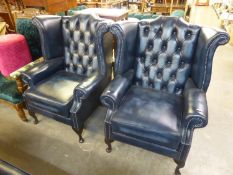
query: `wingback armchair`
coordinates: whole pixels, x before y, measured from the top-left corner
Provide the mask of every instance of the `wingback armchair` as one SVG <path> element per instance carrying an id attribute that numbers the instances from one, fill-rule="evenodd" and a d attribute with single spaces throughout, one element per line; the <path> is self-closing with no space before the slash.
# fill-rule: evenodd
<path id="1" fill-rule="evenodd" d="M 105 90 L 101 96 L 101 101 L 108 109 L 105 121 L 105 141 L 108 146 L 106 152 L 112 152 L 111 141 L 117 140 L 149 150 L 173 158 L 177 164 L 175 174 L 180 174 L 179 168 L 184 167 L 187 156 L 190 149 L 194 129 L 205 127 L 208 121 L 208 113 L 206 97 L 206 92 L 210 82 L 213 56 L 217 47 L 228 43 L 229 37 L 225 32 L 189 24 L 179 18 L 171 17 L 160 17 L 154 20 L 145 20 L 137 22 L 120 22 L 112 25 L 110 31 L 117 37 L 117 45 L 115 69 L 115 78 Z"/>
<path id="2" fill-rule="evenodd" d="M 88 117 L 98 105 L 100 101 L 99 98 L 103 90 L 111 79 L 112 49 L 112 34 L 109 33 L 109 25 L 112 21 L 106 21 L 92 15 L 80 14 L 72 17 L 48 16 L 38 16 L 33 19 L 33 24 L 35 24 L 39 32 L 41 41 L 43 56 L 45 60 L 43 63 L 39 64 L 22 74 L 23 81 L 29 83 L 29 89 L 24 92 L 24 97 L 30 115 L 35 118 L 36 124 L 38 121 L 34 113 L 37 112 L 72 126 L 73 130 L 79 135 L 79 141 L 83 143 L 82 133 L 85 121 Z"/>

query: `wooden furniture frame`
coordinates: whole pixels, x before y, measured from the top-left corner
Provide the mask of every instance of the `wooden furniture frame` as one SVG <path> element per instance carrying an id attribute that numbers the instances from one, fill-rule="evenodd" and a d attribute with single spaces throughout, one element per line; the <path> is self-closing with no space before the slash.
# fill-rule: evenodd
<path id="1" fill-rule="evenodd" d="M 44 9 L 49 13 L 54 14 L 60 12 L 67 12 L 69 9 L 77 6 L 77 1 L 75 0 L 23 0 L 24 6 L 27 7 L 39 8 Z"/>
<path id="2" fill-rule="evenodd" d="M 13 32 L 11 33 L 15 32 L 16 28 L 16 26 L 13 14 L 12 14 L 10 5 L 9 0 L 0 0 L 1 1 L 1 5 L 2 3 L 4 7 L 5 5 L 5 11 L 0 11 L 0 15 L 9 26 L 8 30 L 10 30 L 7 32 Z"/>
<path id="3" fill-rule="evenodd" d="M 154 3 L 154 4 L 151 8 L 151 12 L 161 13 L 165 15 L 169 15 L 175 10 L 179 10 L 177 9 L 184 10 L 185 10 L 187 2 L 187 0 L 155 0 Z"/>

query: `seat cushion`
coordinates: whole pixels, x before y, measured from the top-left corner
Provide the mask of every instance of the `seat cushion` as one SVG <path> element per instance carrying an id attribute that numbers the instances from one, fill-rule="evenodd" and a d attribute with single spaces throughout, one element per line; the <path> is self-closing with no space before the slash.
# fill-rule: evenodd
<path id="1" fill-rule="evenodd" d="M 148 142 L 175 149 L 177 148 L 180 142 L 181 138 L 181 121 L 180 119 L 182 115 L 182 99 L 180 96 L 173 94 L 169 94 L 165 92 L 157 91 L 153 89 L 144 88 L 135 86 L 132 86 L 127 93 L 123 99 L 122 103 L 117 111 L 113 114 L 112 121 L 112 128 L 113 134 L 121 134 L 141 140 Z"/>
<path id="2" fill-rule="evenodd" d="M 40 82 L 34 87 L 31 88 L 25 92 L 25 95 L 27 102 L 28 105 L 31 106 L 45 110 L 49 112 L 57 114 L 63 116 L 69 116 L 69 112 L 72 104 L 73 98 L 73 92 L 75 87 L 81 82 L 82 82 L 85 77 L 72 73 L 64 71 L 59 71 L 54 74 L 46 79 Z"/>

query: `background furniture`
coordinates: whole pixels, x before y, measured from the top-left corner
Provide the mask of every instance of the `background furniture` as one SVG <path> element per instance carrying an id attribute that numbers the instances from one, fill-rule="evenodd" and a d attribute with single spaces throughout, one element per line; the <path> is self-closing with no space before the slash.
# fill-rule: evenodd
<path id="1" fill-rule="evenodd" d="M 10 80 L 6 78 L 0 73 L 0 103 L 7 105 L 12 108 L 16 110 L 18 115 L 22 121 L 28 121 L 25 114 L 24 109 L 23 111 L 24 105 L 22 95 L 20 91 L 18 90 L 17 86 L 16 81 L 12 80 Z"/>
<path id="2" fill-rule="evenodd" d="M 151 7 L 151 12 L 155 12 L 157 13 L 159 12 L 166 15 L 167 14 L 171 14 L 172 12 L 172 11 L 180 9 L 181 10 L 185 10 L 186 4 L 187 4 L 187 0 L 155 0 L 152 6 Z"/>
<path id="3" fill-rule="evenodd" d="M 8 105 L 16 110 L 19 116 L 23 121 L 27 121 L 23 108 L 24 107 L 24 103 L 21 95 L 22 95 L 23 90 L 20 86 L 22 86 L 23 85 L 19 85 L 19 87 L 19 89 L 15 80 L 10 80 L 4 77 L 7 77 L 13 72 L 19 68 L 22 67 L 30 62 L 31 62 L 31 56 L 25 39 L 23 35 L 15 34 L 8 34 L 10 35 L 5 35 L 0 37 L 0 73 L 1 71 L 0 78 L 0 102 Z"/>
<path id="4" fill-rule="evenodd" d="M 116 36 L 117 44 L 115 71 L 115 78 L 105 90 L 101 97 L 101 101 L 108 109 L 105 121 L 105 141 L 108 146 L 106 152 L 111 152 L 111 141 L 117 140 L 174 158 L 177 165 L 175 172 L 176 175 L 180 174 L 179 168 L 183 168 L 190 149 L 194 129 L 205 127 L 208 121 L 208 111 L 206 99 L 206 93 L 211 79 L 212 61 L 216 48 L 220 45 L 226 44 L 229 40 L 229 36 L 224 32 L 216 30 L 188 24 L 184 21 L 175 17 L 159 17 L 152 21 L 131 22 L 123 21 L 112 25 L 110 30 Z"/>
<path id="5" fill-rule="evenodd" d="M 31 56 L 32 54 L 32 59 L 35 60 L 41 57 L 42 56 L 41 47 L 40 39 L 38 30 L 37 29 L 32 23 L 32 20 L 29 18 L 17 18 L 16 21 L 16 32 L 23 35 L 26 39 L 30 50 Z"/>
<path id="6" fill-rule="evenodd" d="M 122 9 L 101 8 L 89 8 L 79 11 L 73 13 L 76 14 L 81 14 L 79 13 L 86 14 L 95 14 L 102 18 L 114 20 L 113 21 L 127 20 L 128 18 L 128 10 Z"/>
<path id="7" fill-rule="evenodd" d="M 0 3 L 0 17 L 4 19 L 5 22 L 9 25 L 8 32 L 12 33 L 15 32 L 15 23 L 14 18 L 12 13 L 10 3 L 9 5 L 9 0 L 1 0 Z"/>
<path id="8" fill-rule="evenodd" d="M 31 63 L 31 55 L 29 51 L 28 45 L 24 36 L 19 34 L 7 34 L 9 35 L 4 35 L 0 37 L 0 69 L 1 73 L 5 76 L 9 76 L 12 72 L 29 63 L 30 61 Z"/>
<path id="9" fill-rule="evenodd" d="M 127 16 L 130 18 L 135 18 L 140 20 L 145 19 L 154 19 L 160 16 L 155 14 L 149 13 L 132 13 Z"/>
<path id="10" fill-rule="evenodd" d="M 37 112 L 72 126 L 73 130 L 79 135 L 79 141 L 83 143 L 82 133 L 85 121 L 98 105 L 100 95 L 111 78 L 112 50 L 112 35 L 108 31 L 108 26 L 110 21 L 105 21 L 88 14 L 79 14 L 72 17 L 50 16 L 38 16 L 33 19 L 33 21 L 40 33 L 41 43 L 43 56 L 45 60 L 43 63 L 39 64 L 22 74 L 23 80 L 28 83 L 29 89 L 24 92 L 24 98 L 30 115 L 35 117 L 35 112 Z"/>
<path id="11" fill-rule="evenodd" d="M 92 1 L 84 0 L 79 0 L 77 1 L 79 5 L 84 5 L 88 7 L 89 8 L 121 8 L 124 6 L 122 5 L 128 6 L 128 0 L 90 0 Z"/>
<path id="12" fill-rule="evenodd" d="M 1 22 L 0 20 L 0 35 L 5 35 L 7 26 L 6 22 Z"/>
<path id="13" fill-rule="evenodd" d="M 68 11 L 71 8 L 75 7 L 77 4 L 76 0 L 44 0 L 23 0 L 24 5 L 25 7 L 29 7 L 38 8 L 38 7 L 44 9 L 48 12 L 52 14 L 54 14 L 58 12 Z"/>

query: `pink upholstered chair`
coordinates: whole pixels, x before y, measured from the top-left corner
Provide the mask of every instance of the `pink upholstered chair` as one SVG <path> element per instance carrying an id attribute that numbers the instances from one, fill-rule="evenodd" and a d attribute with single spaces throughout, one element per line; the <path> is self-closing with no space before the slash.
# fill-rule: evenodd
<path id="1" fill-rule="evenodd" d="M 29 63 L 30 61 L 31 63 L 31 56 L 28 45 L 23 35 L 17 34 L 7 34 L 9 35 L 4 35 L 0 37 L 0 72 L 5 76 L 9 76 L 10 74 L 11 73 Z"/>
<path id="2" fill-rule="evenodd" d="M 4 77 L 8 77 L 11 73 L 31 62 L 31 55 L 26 41 L 23 35 L 17 34 L 8 34 L 10 35 L 6 35 L 0 36 L 0 102 L 4 102 L 4 104 L 8 104 L 16 110 L 19 116 L 23 121 L 27 121 L 23 108 L 24 104 L 22 96 L 22 92 L 18 90 L 16 83 L 14 80 L 10 80 Z"/>

